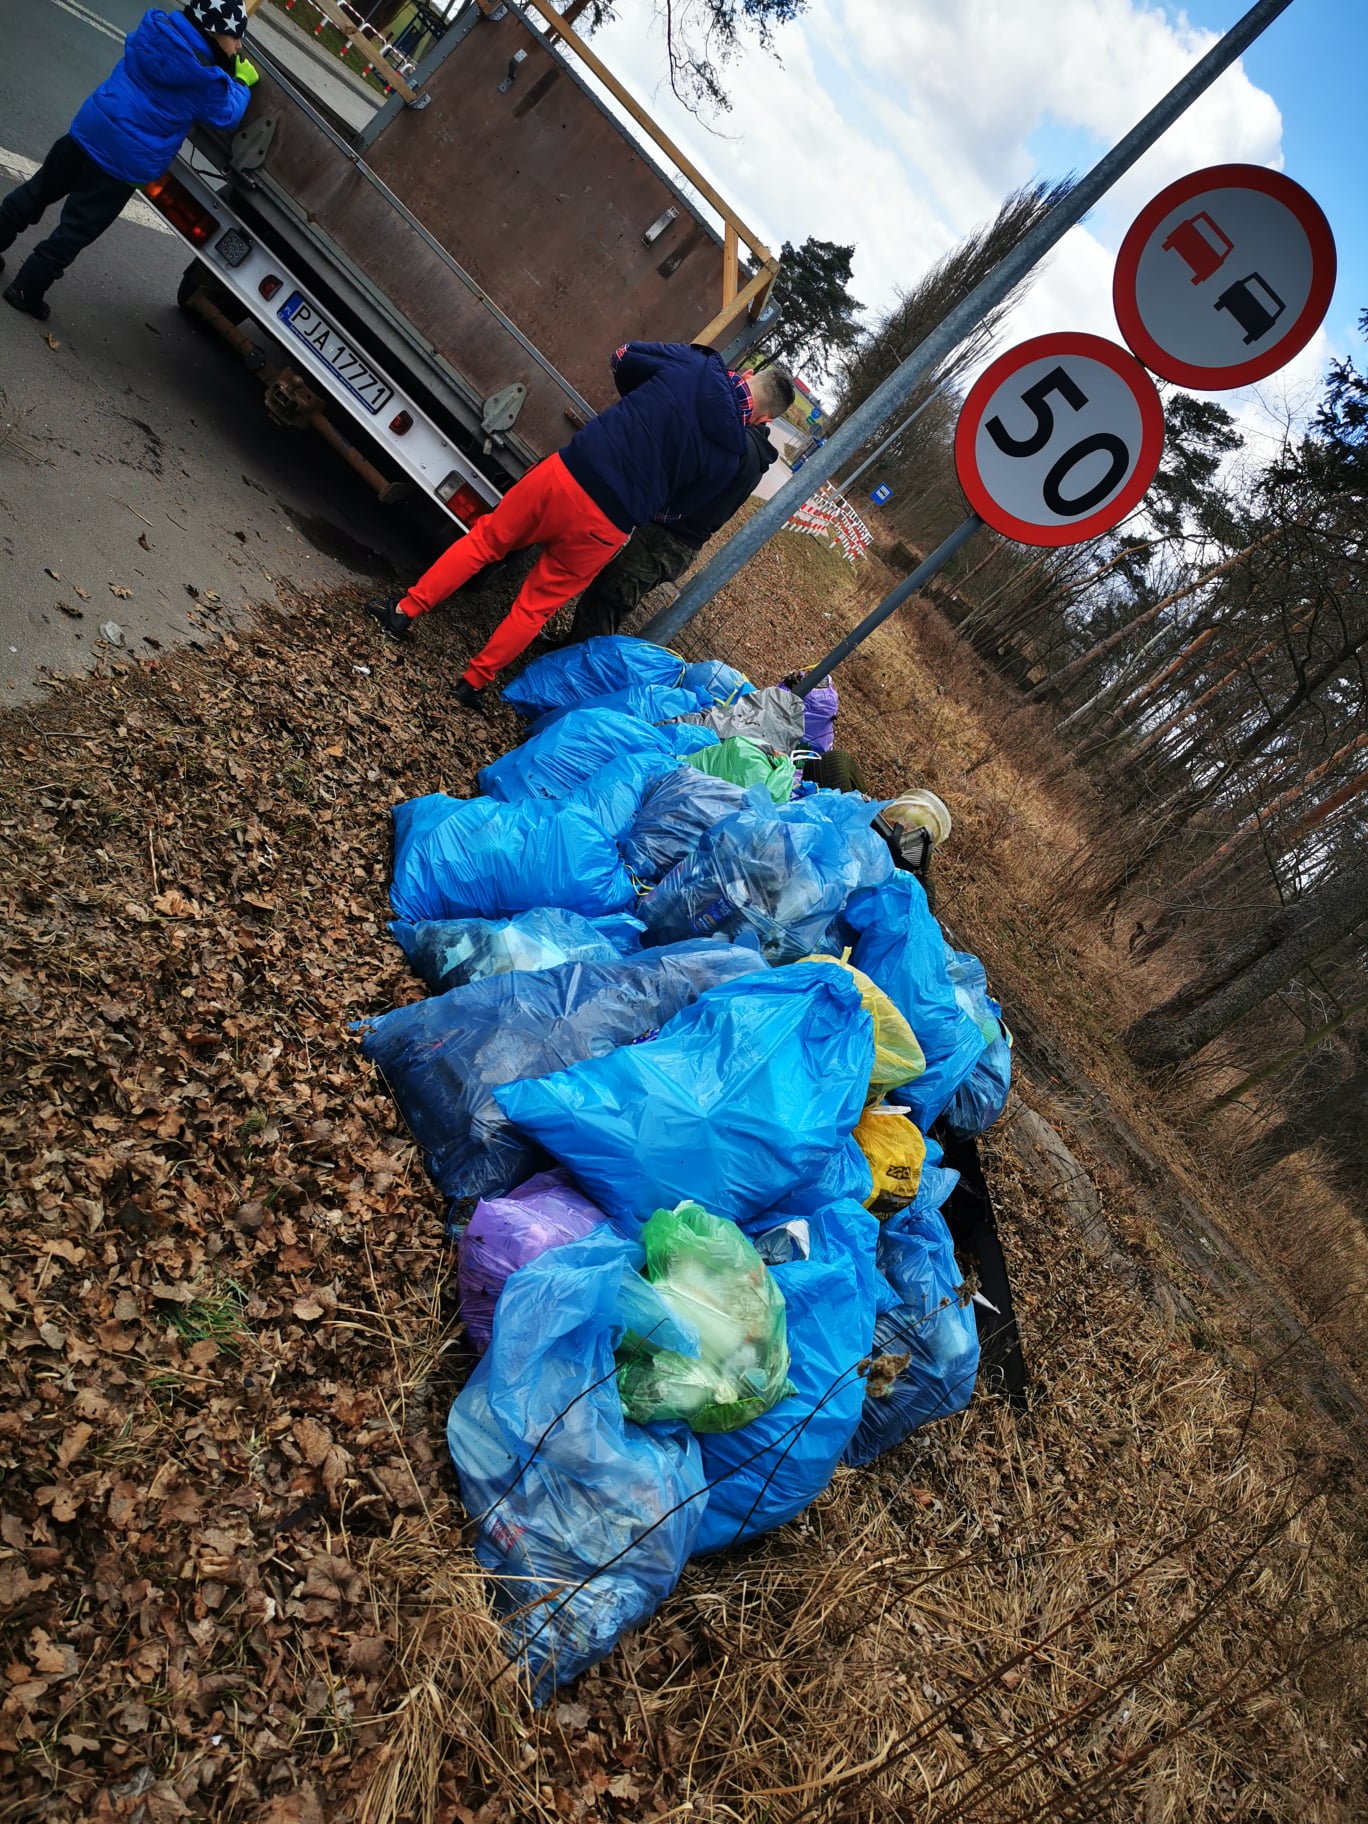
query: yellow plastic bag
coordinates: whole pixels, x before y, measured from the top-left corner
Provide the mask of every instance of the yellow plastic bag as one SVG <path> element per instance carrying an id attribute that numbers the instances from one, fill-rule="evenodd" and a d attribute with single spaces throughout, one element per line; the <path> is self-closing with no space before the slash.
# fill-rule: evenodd
<path id="1" fill-rule="evenodd" d="M 888 996 L 867 976 L 848 963 L 848 950 L 842 958 L 825 955 L 812 955 L 802 960 L 813 962 L 827 962 L 844 969 L 852 976 L 860 992 L 862 1003 L 871 1016 L 874 1025 L 875 1059 L 870 1081 L 870 1098 L 876 1102 L 889 1090 L 902 1086 L 922 1074 L 926 1067 L 925 1056 L 909 1024 Z"/>
<path id="2" fill-rule="evenodd" d="M 870 1167 L 873 1180 L 873 1193 L 865 1201 L 868 1208 L 880 1202 L 908 1204 L 916 1195 L 926 1154 L 926 1146 L 922 1133 L 903 1111 L 885 1106 L 875 1106 L 865 1110 L 853 1136 L 863 1152 Z"/>

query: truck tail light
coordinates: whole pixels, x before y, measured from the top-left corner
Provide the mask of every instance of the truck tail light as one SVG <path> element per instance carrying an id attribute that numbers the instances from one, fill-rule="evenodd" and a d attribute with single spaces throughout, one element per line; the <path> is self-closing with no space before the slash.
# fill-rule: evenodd
<path id="1" fill-rule="evenodd" d="M 146 198 L 177 230 L 194 244 L 202 244 L 216 231 L 218 224 L 212 212 L 205 208 L 184 185 L 168 174 L 145 185 L 142 190 Z"/>
<path id="2" fill-rule="evenodd" d="M 277 275 L 268 275 L 259 282 L 259 292 L 262 297 L 269 301 L 278 293 L 284 281 Z"/>
<path id="3" fill-rule="evenodd" d="M 436 489 L 437 495 L 455 516 L 468 524 L 491 511 L 491 506 L 456 472 L 452 471 Z"/>
<path id="4" fill-rule="evenodd" d="M 410 413 L 405 410 L 400 412 L 390 421 L 389 430 L 396 436 L 404 435 L 413 428 L 413 419 Z"/>

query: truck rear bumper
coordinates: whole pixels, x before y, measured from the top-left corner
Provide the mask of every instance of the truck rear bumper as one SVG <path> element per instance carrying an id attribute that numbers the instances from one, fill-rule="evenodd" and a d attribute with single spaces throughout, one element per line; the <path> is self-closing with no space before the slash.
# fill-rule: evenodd
<path id="1" fill-rule="evenodd" d="M 464 530 L 469 522 L 449 503 L 466 487 L 489 507 L 499 502 L 500 490 L 444 431 L 369 345 L 361 347 L 340 327 L 307 283 L 248 227 L 184 158 L 177 158 L 169 174 L 170 186 L 149 185 L 148 198 L 212 275 L 274 341 L 287 364 L 297 370 L 329 407 L 363 430 L 388 463 L 450 513 Z"/>

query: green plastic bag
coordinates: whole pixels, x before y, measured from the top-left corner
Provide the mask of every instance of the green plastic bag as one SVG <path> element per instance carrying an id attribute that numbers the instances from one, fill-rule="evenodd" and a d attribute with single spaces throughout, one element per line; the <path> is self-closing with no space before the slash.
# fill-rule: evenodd
<path id="1" fill-rule="evenodd" d="M 772 755 L 747 736 L 731 736 L 717 744 L 686 756 L 686 763 L 709 775 L 727 780 L 743 788 L 757 783 L 764 785 L 773 803 L 786 804 L 790 801 L 796 781 L 796 771 L 792 759 Z"/>
<path id="2" fill-rule="evenodd" d="M 657 1210 L 642 1229 L 646 1275 L 658 1294 L 700 1339 L 697 1358 L 655 1347 L 634 1331 L 628 1331 L 617 1352 L 619 1391 L 626 1417 L 639 1423 L 681 1418 L 697 1433 L 719 1433 L 737 1429 L 764 1413 L 790 1393 L 785 1301 L 778 1285 L 750 1241 L 734 1223 L 713 1216 L 696 1203 L 683 1202 L 672 1211 Z"/>

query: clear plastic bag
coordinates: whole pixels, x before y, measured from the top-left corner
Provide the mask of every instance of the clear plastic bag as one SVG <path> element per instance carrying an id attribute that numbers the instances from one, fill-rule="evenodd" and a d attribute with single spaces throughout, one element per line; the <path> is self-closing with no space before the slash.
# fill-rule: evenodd
<path id="1" fill-rule="evenodd" d="M 641 1423 L 680 1418 L 698 1433 L 733 1431 L 760 1416 L 790 1391 L 784 1301 L 777 1284 L 750 1241 L 734 1223 L 714 1217 L 696 1203 L 685 1202 L 670 1211 L 656 1210 L 641 1232 L 647 1275 L 657 1293 L 700 1338 L 697 1355 L 684 1355 L 629 1333 L 617 1351 L 619 1388 L 626 1416 Z"/>
<path id="2" fill-rule="evenodd" d="M 861 876 L 844 832 L 824 819 L 785 819 L 766 809 L 748 808 L 720 820 L 704 833 L 694 853 L 677 864 L 635 910 L 647 927 L 646 943 L 674 941 L 686 936 L 720 934 L 734 939 L 747 930 L 754 932 L 766 960 L 773 964 L 794 962 L 815 948 Z"/>
<path id="3" fill-rule="evenodd" d="M 451 1409 L 446 1433 L 466 1509 L 478 1526 L 475 1556 L 493 1576 L 512 1651 L 521 1657 L 537 1704 L 610 1651 L 625 1631 L 643 1623 L 674 1588 L 695 1542 L 708 1497 L 697 1440 L 684 1424 L 636 1425 L 624 1417 L 615 1379 L 614 1350 L 628 1324 L 667 1337 L 669 1317 L 658 1331 L 642 1313 L 643 1301 L 655 1297 L 640 1275 L 641 1247 L 604 1228 L 546 1252 L 510 1278 L 499 1301 L 491 1344 Z"/>
<path id="4" fill-rule="evenodd" d="M 643 925 L 625 913 L 592 920 L 562 909 L 540 907 L 505 920 L 471 919 L 389 923 L 389 931 L 403 950 L 413 970 L 433 994 L 511 970 L 541 970 L 572 961 L 610 962 L 639 949 Z"/>

